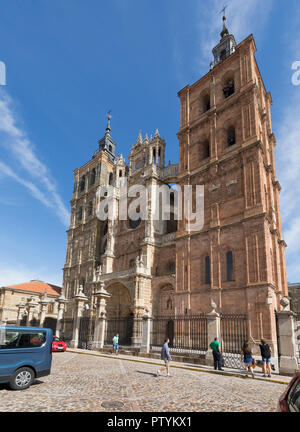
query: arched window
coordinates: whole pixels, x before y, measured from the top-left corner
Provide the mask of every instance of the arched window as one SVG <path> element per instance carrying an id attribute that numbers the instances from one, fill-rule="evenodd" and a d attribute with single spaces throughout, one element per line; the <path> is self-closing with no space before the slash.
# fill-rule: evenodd
<path id="1" fill-rule="evenodd" d="M 227 144 L 228 146 L 232 146 L 232 145 L 236 144 L 236 135 L 235 128 L 234 126 L 230 126 L 227 131 Z"/>
<path id="2" fill-rule="evenodd" d="M 135 260 L 133 259 L 131 259 L 129 263 L 129 268 L 134 268 L 135 266 Z"/>
<path id="3" fill-rule="evenodd" d="M 111 172 L 109 175 L 109 185 L 113 185 L 113 175 Z"/>
<path id="4" fill-rule="evenodd" d="M 226 255 L 226 267 L 227 281 L 234 281 L 234 277 L 233 260 L 233 255 L 232 251 L 228 251 Z"/>
<path id="5" fill-rule="evenodd" d="M 235 87 L 234 80 L 233 78 L 229 78 L 231 79 L 227 79 L 223 88 L 223 92 L 224 96 L 225 99 L 232 95 L 235 91 Z"/>
<path id="6" fill-rule="evenodd" d="M 211 283 L 211 279 L 210 264 L 210 257 L 208 256 L 206 257 L 205 258 L 205 284 L 209 284 Z"/>
<path id="7" fill-rule="evenodd" d="M 88 207 L 88 215 L 91 216 L 93 212 L 93 203 L 94 202 L 90 201 Z"/>

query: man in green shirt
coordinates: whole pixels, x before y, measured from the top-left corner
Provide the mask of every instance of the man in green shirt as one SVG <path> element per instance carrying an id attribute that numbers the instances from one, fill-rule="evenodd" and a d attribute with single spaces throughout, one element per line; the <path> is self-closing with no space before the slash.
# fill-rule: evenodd
<path id="1" fill-rule="evenodd" d="M 214 365 L 214 369 L 217 370 L 217 369 L 221 371 L 223 370 L 222 367 L 222 356 L 220 347 L 220 343 L 218 340 L 218 338 L 215 338 L 213 342 L 211 342 L 210 347 L 212 349 L 213 353 Z"/>

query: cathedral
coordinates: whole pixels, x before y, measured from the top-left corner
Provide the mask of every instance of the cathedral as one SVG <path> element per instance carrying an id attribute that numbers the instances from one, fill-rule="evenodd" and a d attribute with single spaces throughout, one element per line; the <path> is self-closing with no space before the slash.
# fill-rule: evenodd
<path id="1" fill-rule="evenodd" d="M 106 131 L 90 161 L 75 170 L 70 226 L 67 232 L 67 248 L 63 282 L 63 293 L 67 301 L 64 317 L 64 334 L 78 344 L 81 329 L 74 324 L 78 318 L 87 320 L 92 340 L 98 337 L 94 323 L 99 309 L 106 322 L 102 337 L 107 344 L 115 332 L 119 332 L 121 342 L 138 348 L 142 343 L 142 318 L 145 314 L 154 320 L 163 317 L 171 318 L 178 316 L 193 316 L 210 313 L 212 309 L 221 314 L 242 314 L 247 318 L 247 336 L 266 339 L 273 347 L 277 346 L 276 320 L 275 311 L 280 310 L 280 300 L 288 294 L 285 258 L 286 245 L 282 237 L 279 198 L 281 187 L 276 177 L 274 149 L 277 143 L 272 129 L 270 108 L 273 100 L 264 85 L 255 56 L 256 46 L 252 34 L 239 44 L 228 30 L 224 16 L 220 41 L 213 49 L 214 59 L 207 74 L 179 91 L 180 107 L 180 128 L 177 134 L 179 145 L 179 164 L 165 163 L 165 143 L 158 130 L 151 136 L 139 134 L 128 155 L 128 165 L 122 156 L 117 156 L 117 145 L 113 139 L 109 114 Z M 97 213 L 99 186 L 113 185 L 115 204 L 120 200 L 120 186 L 125 179 L 129 185 L 144 185 L 148 191 L 148 211 L 154 205 L 155 197 L 151 195 L 152 187 L 166 185 L 172 191 L 187 185 L 204 185 L 204 226 L 197 231 L 188 229 L 184 217 L 176 221 L 174 201 L 171 197 L 171 211 L 169 220 L 159 219 L 98 220 Z"/>

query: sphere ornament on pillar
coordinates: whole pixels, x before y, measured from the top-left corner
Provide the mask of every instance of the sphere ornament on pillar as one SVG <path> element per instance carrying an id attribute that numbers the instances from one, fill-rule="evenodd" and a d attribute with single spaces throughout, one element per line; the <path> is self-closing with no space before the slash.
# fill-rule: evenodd
<path id="1" fill-rule="evenodd" d="M 212 309 L 211 313 L 215 313 L 213 314 L 218 313 L 216 311 L 217 305 L 212 299 L 211 304 Z"/>
<path id="2" fill-rule="evenodd" d="M 280 305 L 282 306 L 283 310 L 284 311 L 285 311 L 289 310 L 290 302 L 290 301 L 287 297 L 283 297 L 280 301 Z"/>

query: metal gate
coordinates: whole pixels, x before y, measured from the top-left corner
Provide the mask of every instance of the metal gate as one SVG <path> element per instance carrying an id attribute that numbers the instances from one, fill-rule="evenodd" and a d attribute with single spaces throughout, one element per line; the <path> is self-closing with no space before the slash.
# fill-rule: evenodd
<path id="1" fill-rule="evenodd" d="M 85 349 L 91 349 L 91 345 L 93 340 L 94 330 L 94 320 L 93 320 L 89 317 L 82 317 L 80 318 L 79 331 L 78 344 L 78 348 Z"/>
<path id="2" fill-rule="evenodd" d="M 221 322 L 221 341 L 222 351 L 224 362 L 224 366 L 230 368 L 241 369 L 243 366 L 241 359 L 241 353 L 242 347 L 244 343 L 248 338 L 247 323 L 247 316 L 242 314 L 220 314 Z"/>
<path id="3" fill-rule="evenodd" d="M 196 315 L 188 315 L 168 317 L 158 317 L 154 318 L 153 322 L 151 338 L 151 348 L 155 350 L 161 349 L 165 339 L 167 338 L 171 339 L 169 345 L 172 352 L 199 354 L 205 354 L 207 347 L 207 318 L 205 314 L 200 314 Z"/>
<path id="4" fill-rule="evenodd" d="M 119 344 L 126 345 L 131 345 L 131 339 L 133 335 L 133 316 L 129 316 L 122 318 L 113 318 L 107 319 L 107 324 L 105 336 L 105 344 L 112 344 L 112 339 L 118 332 L 119 336 Z"/>

